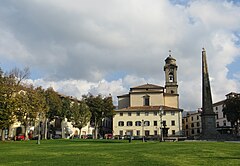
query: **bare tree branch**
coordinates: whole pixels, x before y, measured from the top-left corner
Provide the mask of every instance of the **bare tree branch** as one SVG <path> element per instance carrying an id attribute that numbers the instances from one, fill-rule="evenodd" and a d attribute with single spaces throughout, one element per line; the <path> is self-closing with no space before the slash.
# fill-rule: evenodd
<path id="1" fill-rule="evenodd" d="M 29 67 L 26 67 L 22 70 L 16 67 L 10 71 L 9 74 L 11 76 L 15 78 L 16 80 L 17 78 L 17 85 L 18 85 L 24 80 L 28 79 L 30 75 L 30 71 Z"/>

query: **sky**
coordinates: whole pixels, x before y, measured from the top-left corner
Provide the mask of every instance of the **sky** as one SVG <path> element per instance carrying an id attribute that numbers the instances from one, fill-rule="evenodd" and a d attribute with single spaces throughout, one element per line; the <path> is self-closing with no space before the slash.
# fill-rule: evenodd
<path id="1" fill-rule="evenodd" d="M 0 0 L 0 66 L 4 71 L 8 71 L 16 67 L 20 68 L 29 67 L 31 72 L 31 76 L 28 82 L 44 88 L 52 87 L 60 93 L 78 98 L 87 93 L 107 95 L 112 94 L 115 106 L 117 102 L 117 96 L 128 93 L 130 87 L 148 83 L 164 86 L 165 82 L 163 68 L 170 49 L 173 57 L 177 60 L 178 70 L 178 80 L 180 99 L 180 107 L 187 111 L 192 111 L 201 107 L 201 53 L 203 46 L 206 50 L 208 66 L 211 84 L 213 103 L 224 99 L 226 94 L 232 92 L 240 92 L 240 1 L 234 0 L 116 0 L 35 0 Z"/>

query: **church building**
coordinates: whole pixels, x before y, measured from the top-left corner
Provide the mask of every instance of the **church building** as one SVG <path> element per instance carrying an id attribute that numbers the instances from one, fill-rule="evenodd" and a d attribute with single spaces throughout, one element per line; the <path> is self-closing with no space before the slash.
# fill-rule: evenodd
<path id="1" fill-rule="evenodd" d="M 179 108 L 179 99 L 177 79 L 177 67 L 176 61 L 170 54 L 165 60 L 164 73 L 165 71 L 165 87 L 158 85 L 150 84 L 146 84 L 137 86 L 130 88 L 129 93 L 118 96 L 118 108 L 115 112 L 113 120 L 113 135 L 121 137 L 125 135 L 137 136 L 142 137 L 157 138 L 171 136 L 178 136 L 182 135 L 182 112 L 183 110 Z"/>

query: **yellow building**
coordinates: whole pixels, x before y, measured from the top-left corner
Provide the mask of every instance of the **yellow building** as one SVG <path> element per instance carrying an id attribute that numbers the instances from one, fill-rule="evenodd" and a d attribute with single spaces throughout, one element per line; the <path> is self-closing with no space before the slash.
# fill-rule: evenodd
<path id="1" fill-rule="evenodd" d="M 200 135 L 202 131 L 202 127 L 201 123 L 202 125 L 201 118 L 201 109 L 200 109 L 196 111 L 187 112 L 185 116 L 184 116 L 182 121 L 183 123 L 183 133 L 186 137 L 191 138 L 198 138 Z"/>
<path id="2" fill-rule="evenodd" d="M 113 136 L 122 136 L 126 135 L 137 136 L 153 137 L 157 138 L 163 135 L 164 137 L 169 136 L 178 136 L 182 135 L 182 109 L 179 108 L 179 99 L 177 79 L 177 68 L 176 61 L 170 54 L 166 59 L 164 69 L 166 82 L 164 87 L 157 85 L 150 84 L 146 84 L 130 88 L 130 90 L 128 94 L 118 96 L 118 108 L 115 112 L 113 120 Z"/>

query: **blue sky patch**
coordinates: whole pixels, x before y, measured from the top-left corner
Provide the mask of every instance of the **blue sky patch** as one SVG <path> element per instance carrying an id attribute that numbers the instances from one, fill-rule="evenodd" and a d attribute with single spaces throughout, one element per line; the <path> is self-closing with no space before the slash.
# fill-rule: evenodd
<path id="1" fill-rule="evenodd" d="M 240 57 L 239 57 L 235 59 L 233 63 L 229 64 L 227 67 L 229 70 L 227 77 L 227 78 L 232 79 L 237 79 L 234 77 L 234 73 L 235 74 L 240 72 L 240 64 L 239 66 L 240 62 Z"/>
<path id="2" fill-rule="evenodd" d="M 106 80 L 109 81 L 118 80 L 120 78 L 124 78 L 127 74 L 127 72 L 125 71 L 117 71 L 115 72 L 111 72 L 107 75 Z"/>

